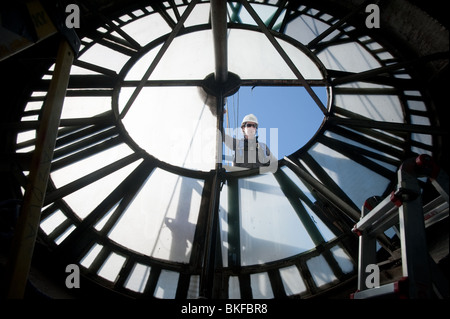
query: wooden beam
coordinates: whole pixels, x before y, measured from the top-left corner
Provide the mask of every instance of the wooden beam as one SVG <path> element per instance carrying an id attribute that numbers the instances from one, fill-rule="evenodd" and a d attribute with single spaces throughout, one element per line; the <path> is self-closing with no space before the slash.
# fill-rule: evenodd
<path id="1" fill-rule="evenodd" d="M 31 262 L 40 221 L 41 211 L 48 182 L 51 163 L 52 159 L 66 91 L 68 84 L 71 68 L 74 57 L 74 53 L 67 41 L 62 40 L 59 47 L 53 78 L 49 90 L 46 102 L 43 108 L 43 113 L 40 126 L 37 134 L 36 149 L 33 155 L 28 182 L 19 218 L 17 223 L 12 245 L 11 255 L 8 261 L 8 285 L 7 298 L 14 299 L 19 299 L 24 297 L 28 276 L 31 266 Z"/>

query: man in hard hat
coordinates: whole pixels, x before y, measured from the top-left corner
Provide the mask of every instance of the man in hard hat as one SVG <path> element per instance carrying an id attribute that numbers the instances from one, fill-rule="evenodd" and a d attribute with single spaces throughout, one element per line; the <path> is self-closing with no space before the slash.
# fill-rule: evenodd
<path id="1" fill-rule="evenodd" d="M 270 151 L 267 145 L 258 141 L 257 133 L 258 125 L 258 118 L 253 114 L 248 114 L 242 119 L 241 127 L 244 137 L 243 139 L 237 139 L 227 135 L 224 139 L 226 146 L 235 151 L 233 159 L 233 166 L 236 166 L 250 169 L 255 168 L 268 167 L 277 169 L 277 160 Z"/>

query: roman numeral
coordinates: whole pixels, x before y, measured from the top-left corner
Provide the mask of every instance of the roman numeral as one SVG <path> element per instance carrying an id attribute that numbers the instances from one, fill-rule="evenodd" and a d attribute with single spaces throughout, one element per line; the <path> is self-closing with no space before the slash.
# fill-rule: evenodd
<path id="1" fill-rule="evenodd" d="M 155 162 L 149 159 L 146 159 L 138 166 L 87 216 L 81 222 L 77 223 L 76 228 L 58 247 L 55 252 L 73 261 L 78 261 L 86 254 L 88 249 L 96 242 L 101 243 L 106 240 L 103 235 L 107 234 L 127 208 L 156 166 Z M 101 232 L 97 232 L 94 227 L 111 209 L 115 209 L 102 229 Z M 124 160 L 114 164 L 112 166 L 125 165 L 125 162 L 136 160 L 135 155 L 131 155 Z M 90 177 L 96 179 L 101 172 L 96 172 Z M 105 170 L 114 169 L 111 166 Z"/>

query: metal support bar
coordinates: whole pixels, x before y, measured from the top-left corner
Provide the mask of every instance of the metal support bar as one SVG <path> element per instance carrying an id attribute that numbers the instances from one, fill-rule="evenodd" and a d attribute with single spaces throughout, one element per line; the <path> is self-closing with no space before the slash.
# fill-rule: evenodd
<path id="1" fill-rule="evenodd" d="M 282 192 L 288 200 L 304 226 L 308 234 L 316 246 L 323 245 L 325 241 L 322 235 L 316 225 L 311 218 L 311 217 L 304 207 L 300 200 L 302 196 L 302 192 L 294 182 L 281 170 L 277 170 L 274 174 L 274 176 L 278 183 Z"/>
<path id="2" fill-rule="evenodd" d="M 449 200 L 449 184 L 448 175 L 446 174 L 441 170 L 439 170 L 439 172 L 436 177 L 431 177 L 430 179 L 432 183 L 432 184 L 442 197 L 448 204 Z"/>
<path id="3" fill-rule="evenodd" d="M 375 235 L 376 231 L 374 231 L 374 228 L 379 229 L 381 223 L 388 219 L 393 215 L 397 214 L 397 207 L 394 202 L 392 196 L 388 196 L 371 211 L 366 216 L 362 217 L 360 221 L 356 224 L 352 230 L 355 234 L 361 235 L 362 233 L 366 234 Z"/>
<path id="4" fill-rule="evenodd" d="M 213 298 L 214 281 L 214 277 L 216 266 L 216 247 L 218 223 L 218 214 L 220 191 L 220 181 L 219 172 L 216 170 L 213 180 L 212 190 L 210 200 L 209 213 L 207 221 L 205 239 L 205 248 L 204 252 L 202 272 L 200 280 L 200 297 L 208 299 Z"/>
<path id="5" fill-rule="evenodd" d="M 352 73 L 348 75 L 336 78 L 330 83 L 334 86 L 347 83 L 367 80 L 373 77 L 381 75 L 387 73 L 396 71 L 408 67 L 412 67 L 418 64 L 424 64 L 431 61 L 442 59 L 448 59 L 449 51 L 445 52 L 439 52 L 416 58 L 412 60 L 397 63 L 389 65 L 358 73 Z"/>
<path id="6" fill-rule="evenodd" d="M 228 226 L 228 242 L 229 246 L 228 251 L 228 267 L 237 267 L 241 266 L 241 255 L 240 232 L 240 217 L 238 180 L 232 177 L 227 179 L 228 191 L 228 214 L 227 218 Z"/>
<path id="7" fill-rule="evenodd" d="M 276 39 L 271 32 L 260 18 L 251 5 L 245 0 L 239 0 L 246 9 L 253 19 L 254 19 L 258 26 L 280 55 L 286 63 L 291 70 L 302 84 L 311 97 L 315 102 L 322 112 L 323 114 L 328 115 L 328 111 L 320 99 L 315 92 L 308 83 L 289 56 L 283 49 L 279 42 Z"/>
<path id="8" fill-rule="evenodd" d="M 66 40 L 62 40 L 59 49 L 56 62 L 55 69 L 43 110 L 40 127 L 37 133 L 35 150 L 32 159 L 27 186 L 24 197 L 23 204 L 13 239 L 12 250 L 10 258 L 8 262 L 9 277 L 7 298 L 23 298 L 25 290 L 35 244 L 36 237 L 38 232 L 42 206 L 47 188 L 51 163 L 53 156 L 63 104 L 68 83 L 72 64 L 74 57 L 74 53 L 69 44 Z"/>
<path id="9" fill-rule="evenodd" d="M 216 153 L 216 163 L 213 180 L 210 199 L 209 210 L 207 220 L 205 239 L 205 246 L 203 260 L 203 266 L 200 281 L 200 297 L 209 299 L 214 298 L 214 292 L 213 292 L 215 284 L 214 280 L 215 270 L 217 265 L 216 254 L 218 235 L 218 216 L 219 210 L 220 192 L 223 180 L 222 153 L 223 120 L 224 104 L 224 97 L 220 89 L 216 94 L 217 120 Z"/>
<path id="10" fill-rule="evenodd" d="M 343 25 L 348 21 L 361 12 L 368 4 L 369 3 L 378 3 L 379 1 L 370 0 L 366 0 L 347 15 L 334 24 L 308 43 L 307 46 L 310 50 L 314 48 L 319 42 L 335 31 Z"/>
<path id="11" fill-rule="evenodd" d="M 391 132 L 410 133 L 419 133 L 433 135 L 447 135 L 448 133 L 447 128 L 442 127 L 436 127 L 428 125 L 417 124 L 399 123 L 395 123 L 385 122 L 373 120 L 357 119 L 349 118 L 342 118 L 334 116 L 329 116 L 327 119 L 327 123 L 334 126 L 345 126 L 351 128 L 378 129 L 387 131 Z"/>
<path id="12" fill-rule="evenodd" d="M 333 193 L 324 185 L 318 181 L 313 177 L 299 167 L 292 161 L 288 157 L 284 157 L 284 160 L 287 166 L 302 179 L 302 180 L 310 185 L 325 197 L 329 199 L 332 204 L 350 218 L 355 221 L 360 218 L 360 213 Z"/>
<path id="13" fill-rule="evenodd" d="M 211 22 L 213 34 L 214 49 L 215 59 L 215 81 L 218 83 L 223 83 L 227 81 L 228 75 L 227 45 L 227 0 L 211 0 Z"/>
<path id="14" fill-rule="evenodd" d="M 171 44 L 182 28 L 184 23 L 194 8 L 199 1 L 200 0 L 193 0 L 188 6 L 167 39 L 162 46 L 158 52 L 156 56 L 150 65 L 141 79 L 138 85 L 133 92 L 123 109 L 119 117 L 123 119 L 140 93 L 149 78 L 153 72 Z"/>

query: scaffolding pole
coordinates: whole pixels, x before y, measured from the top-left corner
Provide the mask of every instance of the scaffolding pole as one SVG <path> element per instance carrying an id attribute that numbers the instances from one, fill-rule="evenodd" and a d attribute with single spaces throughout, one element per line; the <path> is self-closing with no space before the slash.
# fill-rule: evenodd
<path id="1" fill-rule="evenodd" d="M 7 299 L 20 299 L 24 297 L 36 239 L 39 228 L 42 206 L 46 192 L 55 145 L 65 96 L 69 80 L 70 72 L 74 57 L 74 52 L 66 39 L 62 39 L 58 51 L 54 72 L 44 106 L 37 135 L 35 148 L 31 162 L 30 171 L 19 218 L 17 223 L 13 239 L 11 253 L 8 263 L 8 273 Z"/>

